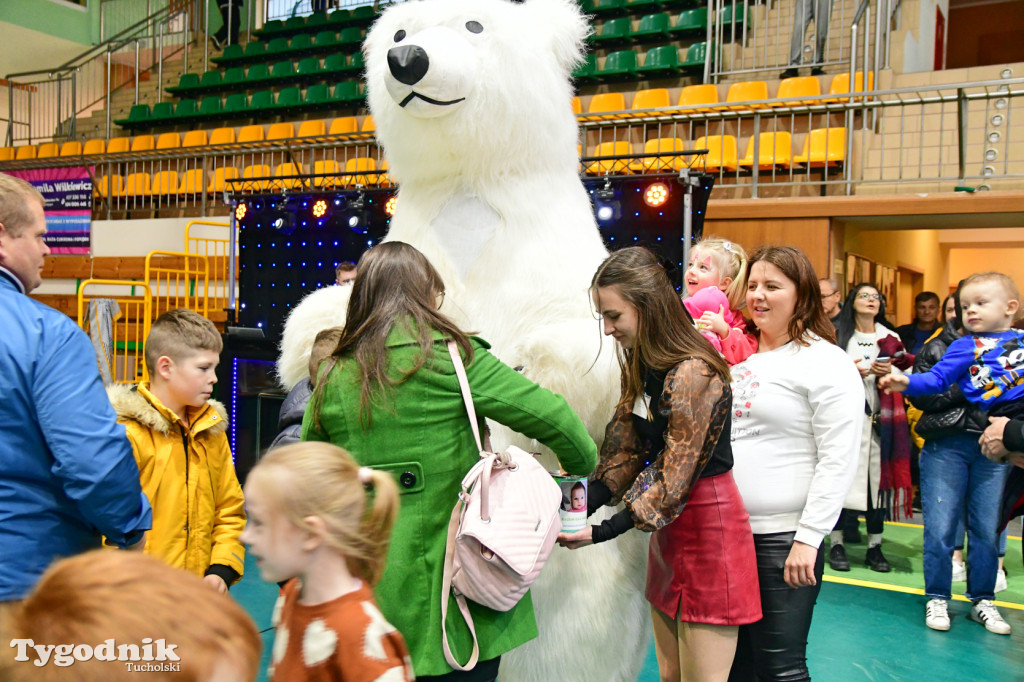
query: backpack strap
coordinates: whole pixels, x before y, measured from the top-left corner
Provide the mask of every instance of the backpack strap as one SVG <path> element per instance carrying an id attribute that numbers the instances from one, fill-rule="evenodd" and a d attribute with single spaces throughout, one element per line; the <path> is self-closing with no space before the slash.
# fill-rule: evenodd
<path id="1" fill-rule="evenodd" d="M 469 385 L 467 374 L 458 349 L 457 344 L 454 340 L 447 340 L 447 347 L 455 368 L 456 375 L 458 379 L 461 393 L 469 418 L 472 430 L 478 450 L 482 452 L 485 448 L 480 435 L 479 425 L 475 410 Z"/>
<path id="2" fill-rule="evenodd" d="M 459 593 L 454 594 L 460 612 L 469 630 L 473 640 L 473 648 L 470 658 L 464 666 L 458 663 L 450 649 L 446 629 L 446 622 L 449 598 L 452 592 L 453 565 L 454 561 L 455 545 L 463 503 L 460 495 L 460 500 L 454 507 L 449 524 L 443 572 L 443 582 L 441 596 L 442 635 L 443 650 L 447 663 L 454 669 L 460 671 L 472 670 L 477 665 L 479 654 L 479 646 L 474 623 L 464 596 Z"/>

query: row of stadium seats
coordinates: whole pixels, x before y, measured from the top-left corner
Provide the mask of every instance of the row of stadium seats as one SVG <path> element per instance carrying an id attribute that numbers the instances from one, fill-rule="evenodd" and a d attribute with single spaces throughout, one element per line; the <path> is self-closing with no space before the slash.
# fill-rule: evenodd
<path id="1" fill-rule="evenodd" d="M 208 194 L 219 195 L 225 191 L 258 192 L 308 188 L 319 189 L 330 189 L 339 187 L 388 185 L 387 163 L 370 157 L 358 157 L 342 162 L 332 159 L 317 160 L 312 165 L 313 178 L 302 178 L 306 173 L 300 164 L 284 163 L 272 167 L 267 164 L 252 164 L 240 169 L 233 166 L 216 167 L 209 175 L 202 169 L 189 169 L 180 174 L 173 170 L 131 173 L 123 176 L 119 174 L 102 175 L 97 180 L 93 193 L 96 198 L 186 196 L 202 194 L 205 189 Z"/>
<path id="2" fill-rule="evenodd" d="M 260 37 L 267 38 L 292 36 L 298 34 L 312 34 L 328 28 L 342 28 L 348 26 L 367 27 L 376 19 L 377 15 L 371 4 L 350 9 L 338 9 L 329 14 L 323 13 L 314 13 L 307 16 L 294 16 L 284 20 L 274 20 L 268 21 L 254 34 Z"/>
<path id="3" fill-rule="evenodd" d="M 252 64 L 247 71 L 241 67 L 232 67 L 225 70 L 213 69 L 200 74 L 186 72 L 181 75 L 177 86 L 166 88 L 166 92 L 177 97 L 196 97 L 224 92 L 246 91 L 270 86 L 312 83 L 327 80 L 342 80 L 346 78 L 361 78 L 364 65 L 362 52 L 357 52 L 350 57 L 341 53 L 331 54 L 322 61 L 316 57 L 306 57 L 297 62 L 284 60 L 269 66 L 265 63 Z"/>
<path id="4" fill-rule="evenodd" d="M 575 81 L 581 85 L 651 78 L 661 78 L 682 75 L 687 72 L 702 70 L 707 57 L 707 42 L 700 42 L 681 49 L 674 45 L 656 47 L 647 51 L 641 60 L 635 50 L 623 50 L 610 53 L 601 62 L 595 52 L 588 53 L 586 60 L 573 74 Z M 683 57 L 679 56 L 682 49 Z"/>
<path id="5" fill-rule="evenodd" d="M 627 16 L 606 20 L 588 40 L 595 46 L 601 48 L 632 43 L 638 44 L 690 35 L 702 35 L 706 33 L 709 10 L 705 7 L 681 11 L 673 23 L 668 12 L 645 15 L 634 25 L 632 19 Z M 729 5 L 723 12 L 723 23 L 729 23 L 732 18 L 732 9 Z M 736 20 L 742 24 L 742 15 Z"/>
<path id="6" fill-rule="evenodd" d="M 616 141 L 600 143 L 594 148 L 593 157 L 614 157 L 592 161 L 587 164 L 586 173 L 594 175 L 677 171 L 689 165 L 692 158 L 695 167 L 703 166 L 708 172 L 750 170 L 756 166 L 759 171 L 794 168 L 797 164 L 817 168 L 837 166 L 845 160 L 845 128 L 822 128 L 812 130 L 806 135 L 801 153 L 792 154 L 792 135 L 788 132 L 769 132 L 758 135 L 758 159 L 754 159 L 754 136 L 749 138 L 744 157 L 738 157 L 737 137 L 730 135 L 700 136 L 690 147 L 680 138 L 659 138 L 648 140 L 643 146 L 643 154 L 669 154 L 702 149 L 708 150 L 702 162 L 694 157 L 678 155 L 658 157 L 631 158 L 638 152 L 630 141 Z"/>
<path id="7" fill-rule="evenodd" d="M 210 59 L 221 66 L 233 66 L 270 60 L 281 57 L 294 56 L 303 57 L 311 54 L 330 53 L 346 49 L 354 52 L 362 43 L 365 36 L 363 29 L 351 26 L 336 34 L 331 31 L 323 31 L 312 37 L 306 34 L 297 35 L 292 38 L 274 38 L 266 42 L 262 40 L 254 40 L 247 43 L 244 48 L 240 45 L 228 45 L 221 55 Z"/>
<path id="8" fill-rule="evenodd" d="M 688 6 L 695 6 L 701 4 L 698 0 L 580 0 L 581 7 L 585 13 L 599 17 L 611 16 L 610 17 L 646 12 L 654 8 L 670 9 Z"/>

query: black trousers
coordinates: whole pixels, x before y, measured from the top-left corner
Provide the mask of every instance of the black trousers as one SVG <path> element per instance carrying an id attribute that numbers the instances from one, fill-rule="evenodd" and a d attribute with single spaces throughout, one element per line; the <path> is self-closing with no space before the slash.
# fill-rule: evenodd
<path id="1" fill-rule="evenodd" d="M 822 581 L 825 551 L 819 547 L 814 569 L 816 585 L 793 589 L 784 582 L 784 566 L 792 546 L 795 532 L 770 534 L 754 535 L 763 617 L 759 622 L 739 627 L 737 649 L 728 682 L 761 682 L 765 681 L 798 682 L 810 680 L 806 662 L 806 647 L 813 611 Z"/>
<path id="2" fill-rule="evenodd" d="M 876 508 L 869 484 L 867 498 L 867 510 L 865 513 L 866 527 L 868 534 L 882 534 L 887 513 L 886 508 Z M 857 528 L 858 524 L 858 517 L 861 512 L 844 508 L 841 512 L 836 524 L 833 530 L 853 530 Z"/>
<path id="3" fill-rule="evenodd" d="M 240 11 L 243 0 L 218 0 L 218 6 L 222 19 L 222 27 L 214 34 L 218 41 L 228 44 L 238 44 L 241 15 Z"/>
<path id="4" fill-rule="evenodd" d="M 435 676 L 417 676 L 418 682 L 494 682 L 497 678 L 500 661 L 500 656 L 484 661 L 480 661 L 471 671 L 453 671 L 446 674 Z"/>

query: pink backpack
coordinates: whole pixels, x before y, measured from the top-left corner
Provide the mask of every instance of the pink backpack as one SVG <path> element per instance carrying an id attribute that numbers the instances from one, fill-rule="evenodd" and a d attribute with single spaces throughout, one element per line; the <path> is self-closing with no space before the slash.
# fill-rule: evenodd
<path id="1" fill-rule="evenodd" d="M 552 477 L 532 455 L 514 446 L 501 453 L 493 453 L 486 439 L 482 442 L 466 374 L 456 343 L 448 340 L 448 349 L 453 361 L 480 457 L 463 479 L 458 501 L 453 510 L 448 531 L 441 598 L 443 647 L 447 662 L 454 669 L 464 671 L 473 669 L 478 661 L 479 647 L 473 620 L 466 603 L 467 599 L 497 611 L 508 611 L 521 599 L 536 579 L 552 550 L 561 527 L 558 510 L 563 495 Z M 460 611 L 473 637 L 473 652 L 464 667 L 456 661 L 449 647 L 445 626 L 450 592 L 454 595 Z"/>

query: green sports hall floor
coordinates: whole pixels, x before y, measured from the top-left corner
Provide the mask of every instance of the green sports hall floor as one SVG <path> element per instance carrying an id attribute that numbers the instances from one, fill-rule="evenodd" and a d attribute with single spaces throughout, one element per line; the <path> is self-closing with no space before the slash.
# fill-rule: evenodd
<path id="1" fill-rule="evenodd" d="M 813 679 L 831 682 L 932 681 L 1024 682 L 1024 568 L 1021 557 L 1020 525 L 1014 523 L 1008 543 L 1006 560 L 1009 588 L 997 595 L 997 605 L 1014 630 L 1010 637 L 990 634 L 982 626 L 968 619 L 970 604 L 962 596 L 966 584 L 953 583 L 954 599 L 950 606 L 952 625 L 950 632 L 935 632 L 925 627 L 922 561 L 922 531 L 920 525 L 887 523 L 882 547 L 894 570 L 888 574 L 875 573 L 862 565 L 866 544 L 846 546 L 853 569 L 847 573 L 836 573 L 827 568 L 809 636 L 808 661 Z M 273 637 L 269 619 L 277 591 L 276 586 L 261 583 L 255 564 L 247 559 L 245 578 L 232 589 L 232 594 L 252 616 L 263 633 L 264 649 L 262 670 L 265 670 Z M 655 682 L 659 679 L 652 646 L 637 682 Z M 266 679 L 261 671 L 260 682 Z"/>

